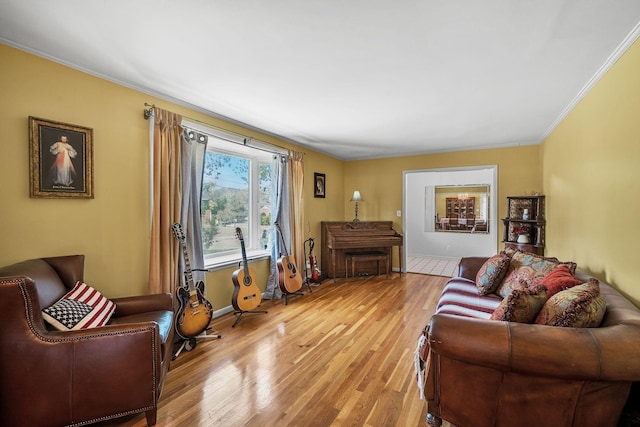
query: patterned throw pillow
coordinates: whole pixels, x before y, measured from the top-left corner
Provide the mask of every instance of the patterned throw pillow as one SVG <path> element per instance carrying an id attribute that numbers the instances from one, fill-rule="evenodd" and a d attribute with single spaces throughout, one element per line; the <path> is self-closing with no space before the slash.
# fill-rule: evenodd
<path id="1" fill-rule="evenodd" d="M 554 326 L 574 327 L 581 328 L 598 327 L 603 319 L 606 309 L 606 302 L 600 292 L 599 281 L 592 278 L 588 282 L 557 293 L 547 301 L 536 318 L 535 323 L 540 324 Z"/>
<path id="2" fill-rule="evenodd" d="M 495 291 L 502 281 L 510 263 L 510 258 L 506 254 L 500 253 L 489 258 L 481 267 L 476 276 L 476 287 L 477 285 L 479 295 L 487 295 Z"/>
<path id="3" fill-rule="evenodd" d="M 532 323 L 535 319 L 547 300 L 546 295 L 546 289 L 542 284 L 532 289 L 518 289 L 514 290 L 503 300 L 490 317 L 489 319 L 522 323 Z"/>
<path id="4" fill-rule="evenodd" d="M 115 310 L 115 304 L 93 288 L 80 281 L 78 281 L 72 290 L 51 306 L 46 308 L 42 312 L 43 318 L 56 329 L 63 331 L 84 329 L 102 326 L 107 323 Z"/>
<path id="5" fill-rule="evenodd" d="M 561 264 L 544 278 L 534 279 L 533 283 L 534 285 L 539 283 L 547 288 L 547 300 L 559 292 L 581 284 L 583 282 L 575 278 L 574 275 L 565 264 Z"/>
<path id="6" fill-rule="evenodd" d="M 518 251 L 518 249 L 515 249 L 511 247 L 507 246 L 500 252 L 503 254 L 505 254 L 510 257 Z"/>
<path id="7" fill-rule="evenodd" d="M 512 256 L 509 267 L 502 282 L 497 288 L 496 293 L 505 299 L 514 289 L 521 289 L 526 282 L 531 287 L 535 278 L 542 278 L 546 276 L 561 264 L 565 264 L 572 273 L 575 273 L 576 264 L 572 262 L 561 262 L 555 258 L 547 258 L 534 254 L 516 250 Z"/>

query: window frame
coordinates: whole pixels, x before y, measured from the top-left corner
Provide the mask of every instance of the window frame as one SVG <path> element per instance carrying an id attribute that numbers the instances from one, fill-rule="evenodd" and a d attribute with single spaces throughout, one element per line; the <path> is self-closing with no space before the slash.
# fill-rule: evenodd
<path id="1" fill-rule="evenodd" d="M 183 119 L 183 126 L 188 130 L 192 130 L 206 135 L 210 138 L 207 143 L 206 152 L 238 157 L 249 161 L 249 207 L 248 232 L 244 236 L 247 258 L 249 260 L 256 260 L 269 258 L 271 254 L 271 248 L 260 249 L 260 211 L 259 200 L 260 164 L 272 164 L 274 155 L 282 155 L 287 153 L 278 151 L 245 137 L 226 132 Z M 204 255 L 204 265 L 207 270 L 212 271 L 238 265 L 242 260 L 242 256 L 240 244 L 238 244 L 237 250 L 226 251 L 219 254 Z M 202 179 L 204 178 L 204 169 Z"/>

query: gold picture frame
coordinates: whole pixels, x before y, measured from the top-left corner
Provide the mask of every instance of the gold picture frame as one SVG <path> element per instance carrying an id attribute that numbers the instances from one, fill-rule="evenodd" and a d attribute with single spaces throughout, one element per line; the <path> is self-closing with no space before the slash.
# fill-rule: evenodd
<path id="1" fill-rule="evenodd" d="M 93 187 L 93 129 L 86 127 L 43 119 L 29 116 L 30 166 L 30 198 L 94 198 Z"/>

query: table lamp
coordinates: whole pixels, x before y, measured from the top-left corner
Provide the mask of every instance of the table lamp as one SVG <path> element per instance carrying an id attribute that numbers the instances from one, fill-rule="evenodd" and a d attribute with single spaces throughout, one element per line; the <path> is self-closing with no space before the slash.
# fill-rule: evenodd
<path id="1" fill-rule="evenodd" d="M 354 222 L 359 222 L 358 215 L 358 202 L 364 201 L 363 200 L 360 193 L 357 189 L 354 192 L 350 201 L 355 202 L 355 217 L 353 221 Z"/>

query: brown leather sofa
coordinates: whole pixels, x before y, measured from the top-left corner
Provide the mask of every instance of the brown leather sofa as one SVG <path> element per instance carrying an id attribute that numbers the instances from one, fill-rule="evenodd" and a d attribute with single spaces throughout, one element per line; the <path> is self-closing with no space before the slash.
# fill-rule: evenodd
<path id="1" fill-rule="evenodd" d="M 48 426 L 81 425 L 145 411 L 148 425 L 156 423 L 157 404 L 172 355 L 173 329 L 173 300 L 171 294 L 148 295 L 112 299 L 117 308 L 107 326 L 75 331 L 55 331 L 44 322 L 41 311 L 58 300 L 72 288 L 78 280 L 83 281 L 84 255 L 74 255 L 30 260 L 0 268 L 0 421 L 1 426 Z"/>
<path id="2" fill-rule="evenodd" d="M 428 410 L 427 419 L 431 425 L 440 425 L 443 419 L 459 427 L 510 426 L 595 427 L 616 426 L 633 382 L 640 381 L 640 310 L 609 285 L 600 281 L 600 289 L 607 305 L 605 316 L 599 328 L 568 328 L 498 321 L 447 314 L 435 314 L 425 330 L 428 344 L 421 349 L 421 357 L 427 365 L 423 383 Z M 462 258 L 459 276 L 474 281 L 478 270 L 487 258 Z M 590 276 L 578 270 L 575 277 L 587 282 Z"/>

